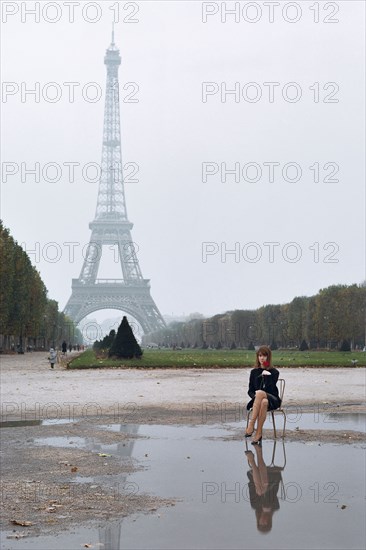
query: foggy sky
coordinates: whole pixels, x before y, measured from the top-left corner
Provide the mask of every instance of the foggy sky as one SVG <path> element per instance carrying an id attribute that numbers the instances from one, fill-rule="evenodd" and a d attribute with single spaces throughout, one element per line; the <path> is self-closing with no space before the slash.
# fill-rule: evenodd
<path id="1" fill-rule="evenodd" d="M 360 283 L 365 277 L 364 124 L 364 49 L 363 36 L 364 2 L 353 1 L 330 3 L 337 13 L 319 1 L 319 23 L 314 22 L 313 2 L 299 2 L 284 15 L 294 19 L 296 5 L 302 9 L 298 22 L 285 21 L 282 10 L 286 2 L 281 2 L 270 24 L 268 9 L 262 1 L 254 3 L 262 16 L 255 24 L 244 20 L 242 12 L 238 24 L 231 15 L 222 23 L 220 10 L 202 22 L 202 10 L 219 10 L 221 2 L 203 6 L 201 2 L 146 2 L 120 3 L 120 17 L 138 20 L 134 23 L 119 21 L 115 26 L 115 40 L 123 60 L 119 69 L 123 163 L 138 165 L 137 182 L 125 182 L 128 217 L 134 224 L 132 231 L 143 276 L 151 280 L 151 293 L 161 313 L 181 315 L 196 311 L 209 315 L 228 310 L 256 308 L 267 303 L 285 303 L 300 295 L 312 295 L 328 285 Z M 56 9 L 42 15 L 39 23 L 22 9 L 33 7 L 35 2 L 2 2 L 2 81 L 12 93 L 2 97 L 2 218 L 16 240 L 26 248 L 49 290 L 49 296 L 63 308 L 71 294 L 71 279 L 78 277 L 83 263 L 82 248 L 88 244 L 91 233 L 88 225 L 94 218 L 99 184 L 83 178 L 82 168 L 89 163 L 100 164 L 106 74 L 103 58 L 111 40 L 112 2 L 99 2 L 101 19 L 93 24 L 83 18 L 81 1 L 71 24 L 65 4 L 58 1 L 60 20 L 52 24 L 44 19 L 57 17 Z M 102 259 L 99 277 L 118 277 L 112 249 Z M 63 172 L 58 182 L 45 181 L 41 170 L 50 163 L 58 163 Z M 221 171 L 221 164 L 229 170 L 240 167 L 239 180 Z M 39 163 L 40 181 L 24 171 Z M 18 13 L 6 17 L 4 5 L 18 5 Z M 40 85 L 40 102 L 24 91 L 34 88 Z M 67 163 L 79 163 L 72 183 Z M 214 173 L 202 181 L 203 162 Z M 61 88 L 62 96 L 55 103 L 49 99 Z M 74 82 L 74 102 L 69 101 L 70 82 Z M 97 12 L 91 7 L 83 14 L 92 19 Z M 93 92 L 101 89 L 103 97 L 93 102 Z M 50 180 L 57 173 L 50 168 L 45 177 Z M 325 23 L 324 18 L 339 19 L 339 23 Z M 254 182 L 258 165 L 263 176 Z M 202 100 L 202 88 L 212 92 Z M 17 174 L 8 174 L 10 162 Z M 248 11 L 247 18 L 255 18 L 255 11 Z M 135 91 L 134 102 L 125 101 Z M 274 181 L 268 181 L 272 165 Z M 263 95 L 254 103 L 255 92 Z M 243 179 L 245 169 L 251 182 Z M 296 182 L 297 167 L 302 174 Z"/>

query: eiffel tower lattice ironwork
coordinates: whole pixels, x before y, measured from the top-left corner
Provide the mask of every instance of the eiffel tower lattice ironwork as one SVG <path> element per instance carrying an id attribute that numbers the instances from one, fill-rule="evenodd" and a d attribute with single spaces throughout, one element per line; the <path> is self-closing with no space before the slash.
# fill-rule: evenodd
<path id="1" fill-rule="evenodd" d="M 103 309 L 119 309 L 129 314 L 139 322 L 145 334 L 166 326 L 163 318 L 150 294 L 149 280 L 143 278 L 131 236 L 132 223 L 128 221 L 124 189 L 121 148 L 118 71 L 121 59 L 118 49 L 115 44 L 113 30 L 111 44 L 107 50 L 104 60 L 107 70 L 106 95 L 104 117 L 101 171 L 95 219 L 88 225 L 92 231 L 79 278 L 72 280 L 72 294 L 63 311 L 77 324 L 90 313 Z M 122 279 L 98 279 L 97 276 L 104 245 L 113 245 L 117 247 Z"/>

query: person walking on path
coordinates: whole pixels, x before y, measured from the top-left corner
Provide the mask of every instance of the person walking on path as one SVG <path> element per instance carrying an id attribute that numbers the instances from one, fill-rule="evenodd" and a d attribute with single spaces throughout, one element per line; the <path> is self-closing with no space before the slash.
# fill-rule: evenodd
<path id="1" fill-rule="evenodd" d="M 252 408 L 252 414 L 244 437 L 250 437 L 254 431 L 255 422 L 257 419 L 257 427 L 255 437 L 251 443 L 255 445 L 260 445 L 262 440 L 262 430 L 268 411 L 276 409 L 280 407 L 281 403 L 277 386 L 277 382 L 279 377 L 279 371 L 271 365 L 272 355 L 271 349 L 267 346 L 260 346 L 256 353 L 256 367 L 250 371 L 249 389 L 248 393 L 251 399 L 247 406 L 248 411 Z"/>
<path id="2" fill-rule="evenodd" d="M 50 348 L 49 354 L 49 358 L 51 369 L 55 368 L 54 367 L 54 365 L 57 361 L 57 352 L 54 348 Z"/>

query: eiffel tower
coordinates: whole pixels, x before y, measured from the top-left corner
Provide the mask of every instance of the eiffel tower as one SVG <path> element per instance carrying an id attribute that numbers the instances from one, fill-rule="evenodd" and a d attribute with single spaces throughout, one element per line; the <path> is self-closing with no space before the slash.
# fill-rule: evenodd
<path id="1" fill-rule="evenodd" d="M 149 280 L 143 278 L 131 236 L 132 223 L 128 220 L 124 190 L 121 149 L 118 70 L 122 60 L 114 41 L 114 29 L 112 30 L 112 43 L 107 50 L 104 60 L 107 70 L 106 93 L 104 116 L 102 156 L 98 196 L 95 218 L 89 225 L 92 232 L 79 278 L 72 280 L 72 293 L 63 312 L 77 324 L 90 313 L 104 309 L 119 309 L 129 314 L 139 322 L 145 334 L 166 326 L 163 318 L 150 294 Z M 103 245 L 113 245 L 117 247 L 122 279 L 97 279 Z"/>

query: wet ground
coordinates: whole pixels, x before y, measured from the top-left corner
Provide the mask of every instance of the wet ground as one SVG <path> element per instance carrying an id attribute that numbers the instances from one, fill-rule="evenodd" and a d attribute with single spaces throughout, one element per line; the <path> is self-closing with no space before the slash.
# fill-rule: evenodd
<path id="1" fill-rule="evenodd" d="M 45 354 L 33 353 L 22 356 L 3 356 L 0 361 L 2 406 L 0 423 L 2 474 L 1 511 L 1 550 L 96 548 L 105 550 L 174 548 L 181 549 L 348 548 L 363 549 L 365 537 L 365 369 L 282 369 L 281 374 L 286 380 L 285 407 L 287 414 L 286 438 L 274 441 L 271 421 L 266 422 L 262 450 L 243 438 L 246 419 L 246 391 L 250 369 L 151 371 L 100 370 L 96 372 L 66 371 L 60 364 L 53 372 L 49 369 Z M 276 413 L 278 436 L 282 433 L 283 417 Z"/>
<path id="2" fill-rule="evenodd" d="M 2 423 L 3 448 L 6 481 L 3 492 L 3 516 L 1 549 L 77 549 L 85 547 L 109 550 L 177 548 L 207 548 L 211 549 L 268 548 L 314 549 L 323 548 L 365 548 L 365 414 L 316 410 L 300 414 L 294 410 L 288 412 L 286 438 L 274 440 L 271 424 L 267 425 L 266 437 L 260 449 L 243 438 L 243 421 L 201 422 L 194 425 L 134 424 L 115 422 L 113 417 L 46 421 L 37 423 Z M 13 519 L 33 522 L 30 527 L 10 524 Z M 26 476 L 22 474 L 21 463 L 26 460 Z M 282 418 L 276 416 L 277 426 L 282 428 Z M 22 480 L 21 490 L 14 482 Z"/>

